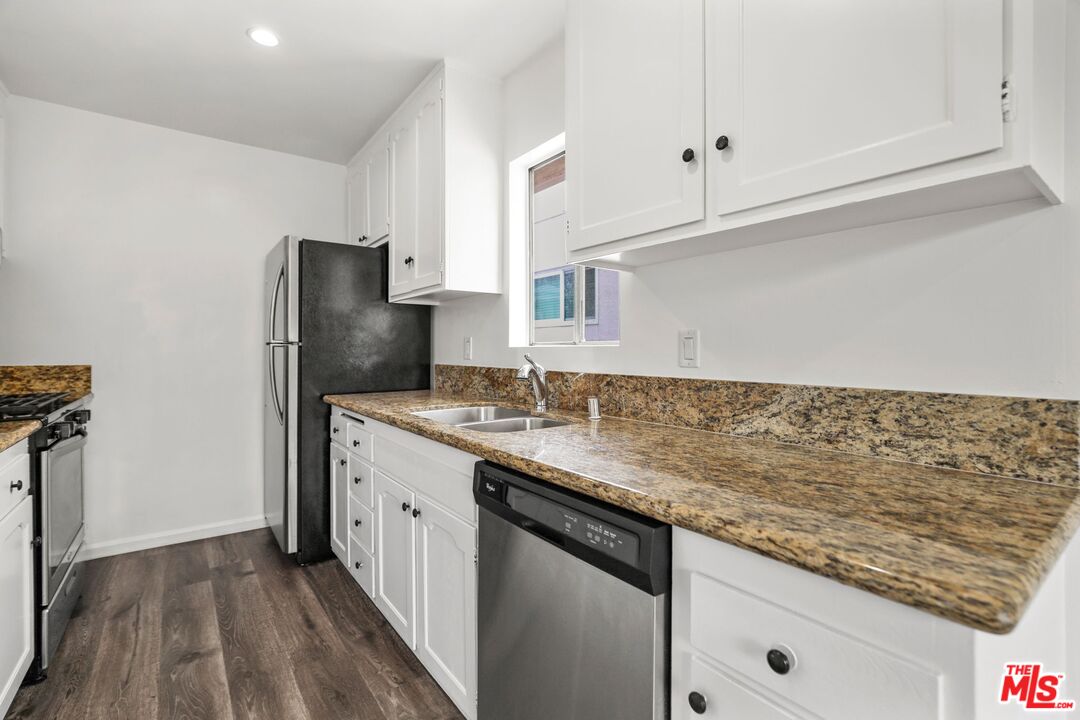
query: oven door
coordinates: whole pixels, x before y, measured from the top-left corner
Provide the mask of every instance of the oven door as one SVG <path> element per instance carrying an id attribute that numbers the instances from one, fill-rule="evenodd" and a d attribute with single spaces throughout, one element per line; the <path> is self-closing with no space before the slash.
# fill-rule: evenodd
<path id="1" fill-rule="evenodd" d="M 47 607 L 51 602 L 78 550 L 83 537 L 83 463 L 84 447 L 87 441 L 85 430 L 48 447 L 40 455 L 40 483 L 42 510 L 41 576 L 43 580 L 42 605 Z"/>

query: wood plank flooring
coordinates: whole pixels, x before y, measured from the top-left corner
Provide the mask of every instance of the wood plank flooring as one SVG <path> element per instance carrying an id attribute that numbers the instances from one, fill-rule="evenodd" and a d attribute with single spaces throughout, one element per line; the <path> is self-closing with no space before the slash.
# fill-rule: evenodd
<path id="1" fill-rule="evenodd" d="M 302 568 L 280 553 L 268 529 L 91 561 L 87 568 L 87 586 L 44 683 L 19 690 L 7 720 L 252 720 L 457 720 L 462 717 L 338 561 L 334 560 Z"/>

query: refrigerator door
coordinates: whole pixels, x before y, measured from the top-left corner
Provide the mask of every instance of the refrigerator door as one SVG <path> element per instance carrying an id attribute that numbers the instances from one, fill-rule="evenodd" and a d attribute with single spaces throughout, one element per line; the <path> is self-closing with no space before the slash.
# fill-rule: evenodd
<path id="1" fill-rule="evenodd" d="M 267 255 L 264 288 L 264 339 L 270 343 L 286 343 L 299 342 L 299 237 L 287 236 Z"/>
<path id="2" fill-rule="evenodd" d="M 287 553 L 296 553 L 297 465 L 296 400 L 299 366 L 299 311 L 299 239 L 291 236 L 284 239 L 267 255 L 264 288 L 264 330 L 265 344 L 263 356 L 264 392 L 264 515 L 280 546 Z"/>

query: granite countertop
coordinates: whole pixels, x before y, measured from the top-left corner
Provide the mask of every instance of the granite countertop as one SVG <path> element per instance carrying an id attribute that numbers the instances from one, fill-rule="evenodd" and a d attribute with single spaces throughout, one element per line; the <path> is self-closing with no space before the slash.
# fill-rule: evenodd
<path id="1" fill-rule="evenodd" d="M 429 391 L 325 396 L 326 402 L 460 449 L 499 464 L 686 529 L 692 530 L 979 630 L 1004 634 L 1015 627 L 1030 599 L 1080 523 L 1080 490 L 643 422 L 613 418 L 590 424 L 581 413 L 554 411 L 547 414 L 572 421 L 568 426 L 516 433 L 480 433 L 413 416 L 411 411 L 470 405 L 515 405 Z"/>
<path id="2" fill-rule="evenodd" d="M 0 422 L 0 452 L 8 449 L 24 439 L 28 437 L 41 427 L 41 423 L 36 420 L 18 420 L 12 421 Z"/>

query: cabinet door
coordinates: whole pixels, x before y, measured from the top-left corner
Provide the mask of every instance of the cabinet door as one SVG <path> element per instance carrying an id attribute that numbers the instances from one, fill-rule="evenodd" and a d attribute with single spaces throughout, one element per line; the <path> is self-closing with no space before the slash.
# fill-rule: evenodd
<path id="1" fill-rule="evenodd" d="M 5 716 L 33 657 L 33 598 L 32 541 L 32 498 L 26 498 L 0 522 L 0 617 L 4 618 L 0 626 L 0 717 Z"/>
<path id="2" fill-rule="evenodd" d="M 390 152 L 391 164 L 391 224 L 393 231 L 389 241 L 389 295 L 393 296 L 407 291 L 413 287 L 416 267 L 414 262 L 417 251 L 417 133 L 413 114 L 407 110 L 391 136 Z"/>
<path id="3" fill-rule="evenodd" d="M 567 177 L 569 226 L 568 248 L 576 250 L 704 219 L 704 0 L 590 0 L 569 3 L 567 26 Z"/>
<path id="4" fill-rule="evenodd" d="M 331 543 L 333 552 L 343 563 L 348 564 L 348 504 L 349 482 L 348 453 L 332 442 L 330 446 L 331 510 Z"/>
<path id="5" fill-rule="evenodd" d="M 477 613 L 476 531 L 474 527 L 455 517 L 423 496 L 417 499 L 418 517 L 417 578 L 417 655 L 443 689 L 460 708 L 475 708 L 477 662 L 476 651 Z"/>
<path id="6" fill-rule="evenodd" d="M 373 243 L 378 242 L 390 234 L 390 177 L 389 148 L 385 142 L 374 150 L 366 160 L 367 204 L 367 226 L 368 242 Z"/>
<path id="7" fill-rule="evenodd" d="M 347 179 L 347 194 L 349 218 L 349 233 L 348 242 L 353 243 L 366 243 L 369 238 L 369 198 L 368 177 L 369 167 L 366 159 L 361 159 L 355 167 L 350 167 Z"/>
<path id="8" fill-rule="evenodd" d="M 416 222 L 415 273 L 413 288 L 418 289 L 438 285 L 442 282 L 443 216 L 445 205 L 445 196 L 443 192 L 444 161 L 443 138 L 443 109 L 442 84 L 440 80 L 430 84 L 419 99 L 415 117 L 417 145 L 416 192 L 418 198 Z"/>
<path id="9" fill-rule="evenodd" d="M 415 553 L 415 521 L 412 515 L 414 496 L 411 491 L 382 473 L 375 471 L 376 513 L 376 604 L 388 621 L 411 648 L 415 648 L 414 627 Z"/>
<path id="10" fill-rule="evenodd" d="M 1003 0 L 853 0 L 813 4 L 798 0 L 718 0 L 710 4 L 706 32 L 709 44 L 709 164 L 713 211 L 723 215 L 1000 148 L 1003 141 L 1001 87 L 1003 76 Z M 728 137 L 728 147 L 721 151 L 715 145 L 720 136 Z"/>

